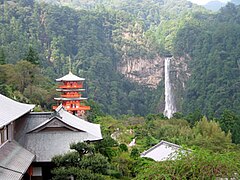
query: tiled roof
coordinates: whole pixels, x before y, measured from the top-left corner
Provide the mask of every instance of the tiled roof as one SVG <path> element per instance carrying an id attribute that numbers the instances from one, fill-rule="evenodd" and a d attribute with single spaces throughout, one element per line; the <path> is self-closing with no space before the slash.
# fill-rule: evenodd
<path id="1" fill-rule="evenodd" d="M 29 112 L 35 107 L 35 105 L 29 104 L 20 103 L 15 101 L 0 94 L 0 128 L 5 125 L 6 125 L 20 117 Z"/>
<path id="2" fill-rule="evenodd" d="M 60 78 L 59 78 L 55 80 L 59 82 L 64 81 L 83 81 L 86 79 L 82 78 L 81 78 L 75 75 L 70 72 L 68 72 L 70 73 Z"/>
<path id="3" fill-rule="evenodd" d="M 61 105 L 56 109 L 56 113 L 59 115 L 55 117 L 63 123 L 71 127 L 80 130 L 78 131 L 83 131 L 92 135 L 91 140 L 97 140 L 102 139 L 101 128 L 100 130 L 100 125 L 98 124 L 91 123 L 80 118 L 74 115 L 73 115 L 65 110 L 64 109 L 62 105 Z M 37 126 L 33 129 L 29 130 L 32 131 L 38 129 L 48 123 L 54 119 L 53 116 Z"/>
<path id="4" fill-rule="evenodd" d="M 63 121 L 67 124 L 78 129 L 86 132 L 90 134 L 94 137 L 96 138 L 96 140 L 102 139 L 101 128 L 100 130 L 100 125 L 98 124 L 91 123 L 82 119 L 81 119 L 78 117 L 69 113 L 62 107 L 58 112 L 60 116 L 61 116 Z"/>
<path id="5" fill-rule="evenodd" d="M 36 162 L 49 162 L 53 156 L 62 154 L 68 152 L 70 149 L 70 144 L 79 142 L 88 141 L 94 141 L 102 139 L 101 129 L 99 124 L 95 124 L 88 122 L 73 115 L 64 110 L 62 106 L 59 106 L 53 114 L 45 113 L 31 113 L 20 121 L 22 122 L 15 126 L 21 128 L 20 133 L 16 135 L 17 141 L 27 149 L 36 155 Z M 61 123 L 69 127 L 75 129 L 73 130 L 68 129 L 62 130 L 46 130 L 48 126 L 51 121 L 56 121 Z M 46 127 L 46 129 L 43 128 Z"/>
<path id="6" fill-rule="evenodd" d="M 181 146 L 165 141 L 162 140 L 162 141 L 146 151 L 145 150 L 142 154 L 141 152 L 141 157 L 147 157 L 155 160 L 156 161 L 172 160 L 176 158 L 177 153 L 181 148 Z"/>
<path id="7" fill-rule="evenodd" d="M 42 131 L 44 132 L 32 133 L 27 134 L 27 136 L 25 144 L 25 148 L 27 149 L 36 155 L 36 157 L 35 161 L 38 162 L 50 162 L 53 157 L 57 155 L 61 155 L 66 153 L 70 151 L 70 144 L 75 143 L 86 141 L 97 140 L 93 136 L 85 132 L 80 132 L 62 131 L 56 131 L 48 132 Z"/>
<path id="8" fill-rule="evenodd" d="M 17 142 L 13 141 L 6 141 L 0 148 L 0 179 L 3 180 L 16 180 L 21 179 L 24 173 L 25 173 L 32 162 L 34 158 L 34 155 L 30 152 L 19 145 Z"/>

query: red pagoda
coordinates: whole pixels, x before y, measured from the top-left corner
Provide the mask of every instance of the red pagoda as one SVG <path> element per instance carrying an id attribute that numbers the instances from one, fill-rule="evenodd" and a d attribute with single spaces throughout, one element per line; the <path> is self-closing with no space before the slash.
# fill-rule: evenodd
<path id="1" fill-rule="evenodd" d="M 83 78 L 81 78 L 69 72 L 70 73 L 66 75 L 61 78 L 55 80 L 58 82 L 62 82 L 56 90 L 59 92 L 61 92 L 61 97 L 57 98 L 53 98 L 58 102 L 58 105 L 60 104 L 69 112 L 79 117 L 80 117 L 84 116 L 85 112 L 85 111 L 90 110 L 90 106 L 85 106 L 83 102 L 83 101 L 87 99 L 88 98 L 83 98 L 81 92 L 83 92 L 86 90 L 84 89 L 83 88 L 83 83 L 85 79 Z M 53 110 L 57 108 L 57 106 L 53 106 Z"/>

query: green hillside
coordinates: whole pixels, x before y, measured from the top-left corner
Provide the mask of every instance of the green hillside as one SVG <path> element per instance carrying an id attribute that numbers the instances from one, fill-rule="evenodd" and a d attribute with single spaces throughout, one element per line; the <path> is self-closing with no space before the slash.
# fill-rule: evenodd
<path id="1" fill-rule="evenodd" d="M 191 69 L 192 74 L 188 82 L 186 93 L 184 100 L 183 111 L 186 112 L 192 112 L 198 109 L 203 113 L 212 116 L 219 116 L 226 108 L 239 114 L 240 102 L 239 104 L 240 95 L 239 91 L 240 85 L 240 34 L 239 30 L 240 26 L 239 16 L 240 8 L 232 4 L 228 4 L 225 8 L 221 9 L 220 13 L 210 16 L 198 15 L 195 22 L 189 23 L 178 32 L 176 40 L 175 49 L 176 54 L 189 54 L 192 58 L 192 59 L 189 65 Z"/>
<path id="2" fill-rule="evenodd" d="M 211 14 L 202 8 L 184 0 L 173 1 L 169 0 L 127 1 L 122 0 L 104 1 L 46 1 L 49 5 L 43 1 L 35 2 L 31 0 L 10 1 L 2 0 L 0 7 L 0 36 L 0 59 L 1 65 L 0 69 L 2 73 L 0 79 L 2 88 L 0 92 L 23 101 L 40 104 L 42 108 L 49 109 L 53 103 L 52 97 L 56 96 L 54 89 L 54 79 L 65 75 L 69 70 L 69 56 L 71 59 L 72 71 L 79 76 L 86 78 L 86 96 L 97 103 L 103 112 L 114 115 L 129 114 L 144 114 L 159 112 L 158 106 L 162 106 L 164 89 L 163 82 L 160 82 L 157 89 L 150 88 L 129 80 L 125 75 L 118 72 L 118 65 L 124 60 L 129 62 L 133 59 L 140 58 L 147 61 L 158 56 L 162 57 L 170 53 L 183 59 L 186 57 L 190 58 L 188 66 L 191 75 L 184 90 L 178 90 L 184 92 L 179 98 L 180 109 L 186 114 L 198 111 L 209 116 L 219 116 L 225 109 L 229 109 L 238 114 L 240 105 L 239 83 L 239 7 L 230 3 L 217 14 Z M 23 83 L 19 85 L 16 80 L 18 76 L 16 69 L 20 69 L 20 60 L 27 60 L 30 53 L 37 59 L 38 74 L 34 76 L 28 72 L 28 77 L 23 79 Z M 46 79 L 41 78 L 37 79 L 40 75 Z"/>

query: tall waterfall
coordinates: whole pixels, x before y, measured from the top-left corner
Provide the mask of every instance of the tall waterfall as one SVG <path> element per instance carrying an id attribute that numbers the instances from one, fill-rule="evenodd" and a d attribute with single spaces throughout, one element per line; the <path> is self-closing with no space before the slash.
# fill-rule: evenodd
<path id="1" fill-rule="evenodd" d="M 171 118 L 176 111 L 176 109 L 174 99 L 172 92 L 172 88 L 170 78 L 170 71 L 171 57 L 166 57 L 165 60 L 165 106 L 164 115 L 169 118 Z"/>

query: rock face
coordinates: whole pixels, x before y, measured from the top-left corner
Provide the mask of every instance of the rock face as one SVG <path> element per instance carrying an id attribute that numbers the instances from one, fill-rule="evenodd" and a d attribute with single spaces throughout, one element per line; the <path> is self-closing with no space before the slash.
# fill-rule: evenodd
<path id="1" fill-rule="evenodd" d="M 133 81 L 139 83 L 139 84 L 149 86 L 147 87 L 157 88 L 159 82 L 163 80 L 164 70 L 164 58 L 159 57 L 161 56 L 157 56 L 153 59 L 145 59 L 141 58 L 135 59 L 129 59 L 125 58 L 118 66 L 118 70 L 128 78 Z"/>
<path id="2" fill-rule="evenodd" d="M 164 62 L 165 58 L 160 56 L 157 56 L 153 59 L 146 59 L 140 58 L 136 59 L 124 58 L 118 66 L 118 71 L 120 72 L 128 78 L 133 81 L 138 83 L 142 85 L 145 85 L 149 87 L 156 88 L 163 79 L 164 81 Z M 178 81 L 182 82 L 182 86 L 184 89 L 186 81 L 189 77 L 190 75 L 187 64 L 191 57 L 187 56 L 186 57 L 174 58 L 171 62 L 171 78 L 173 78 Z"/>
<path id="3" fill-rule="evenodd" d="M 188 80 L 190 76 L 191 75 L 190 70 L 188 67 L 188 64 L 191 59 L 189 56 L 184 56 L 186 57 L 174 58 L 172 59 L 171 64 L 170 76 L 173 93 L 176 105 L 176 112 L 178 112 L 182 110 L 182 104 L 183 98 L 185 94 L 186 86 Z"/>
<path id="4" fill-rule="evenodd" d="M 137 59 L 125 58 L 124 58 L 118 66 L 118 71 L 122 73 L 124 75 L 129 79 L 142 85 L 148 86 L 148 87 L 156 89 L 161 81 L 164 81 L 164 63 L 165 57 L 157 56 L 153 59 L 135 58 Z M 179 57 L 177 58 L 173 57 L 171 61 L 170 78 L 173 87 L 172 87 L 176 104 L 177 110 L 177 111 L 181 111 L 181 102 L 183 98 L 185 87 L 186 89 L 186 83 L 190 76 L 190 72 L 188 66 L 188 62 L 189 62 L 191 58 L 187 55 L 184 57 Z"/>

